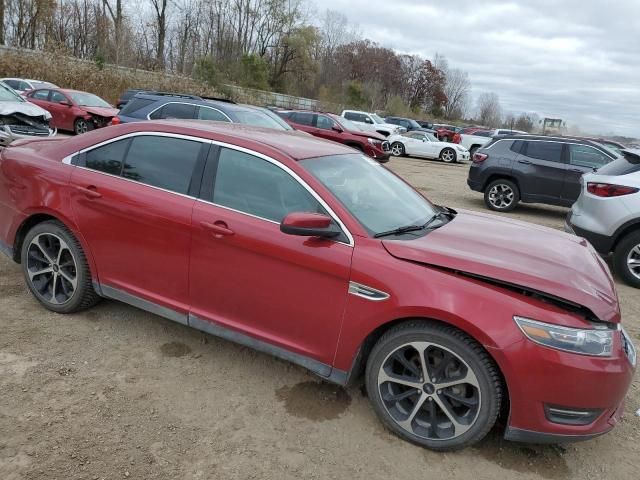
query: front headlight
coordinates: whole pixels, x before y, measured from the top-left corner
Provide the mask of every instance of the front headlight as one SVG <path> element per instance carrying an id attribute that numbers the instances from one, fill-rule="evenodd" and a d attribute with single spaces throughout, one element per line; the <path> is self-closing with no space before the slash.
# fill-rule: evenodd
<path id="1" fill-rule="evenodd" d="M 369 143 L 375 146 L 380 146 L 382 143 L 382 141 L 376 139 L 370 138 L 367 139 Z"/>
<path id="2" fill-rule="evenodd" d="M 560 326 L 541 322 L 521 317 L 514 316 L 514 320 L 525 336 L 535 343 L 559 350 L 583 355 L 609 357 L 612 353 L 614 333 L 617 330 L 605 329 L 580 329 Z"/>

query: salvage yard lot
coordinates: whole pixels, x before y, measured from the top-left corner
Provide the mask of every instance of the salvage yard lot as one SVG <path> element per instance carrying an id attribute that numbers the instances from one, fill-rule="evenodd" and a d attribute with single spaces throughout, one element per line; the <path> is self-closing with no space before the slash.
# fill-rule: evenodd
<path id="1" fill-rule="evenodd" d="M 636 378 L 629 393 L 625 421 L 612 433 L 592 441 L 562 447 L 521 445 L 502 441 L 498 427 L 478 446 L 458 453 L 437 454 L 412 445 L 388 433 L 376 418 L 359 386 L 345 390 L 325 383 L 298 367 L 116 302 L 104 301 L 91 311 L 64 317 L 44 310 L 26 290 L 19 267 L 3 257 L 0 261 L 0 479 L 174 479 L 247 478 L 272 479 L 328 478 L 345 479 L 375 478 L 502 479 L 563 479 L 638 478 L 640 451 L 640 419 L 632 414 L 640 408 L 640 384 Z M 467 165 L 395 157 L 388 165 L 437 204 L 486 212 L 482 197 L 466 187 Z M 555 228 L 562 228 L 567 209 L 523 204 L 508 216 Z M 640 292 L 617 281 L 625 324 L 638 345 L 640 336 Z"/>

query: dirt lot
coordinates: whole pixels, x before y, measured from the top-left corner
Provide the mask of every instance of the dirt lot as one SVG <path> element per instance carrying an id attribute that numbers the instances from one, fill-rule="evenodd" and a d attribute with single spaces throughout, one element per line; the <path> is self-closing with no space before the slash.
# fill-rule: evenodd
<path id="1" fill-rule="evenodd" d="M 27 292 L 18 267 L 4 258 L 0 259 L 0 478 L 4 480 L 29 479 L 210 479 L 389 478 L 408 479 L 425 478 L 524 479 L 640 479 L 640 419 L 632 414 L 640 407 L 640 383 L 636 380 L 629 394 L 626 419 L 613 433 L 589 442 L 561 447 L 542 447 L 505 443 L 496 428 L 480 446 L 452 454 L 436 454 L 407 443 L 386 432 L 373 414 L 359 386 L 345 390 L 321 382 L 305 370 L 118 303 L 105 301 L 91 311 L 67 317 L 45 312 Z M 468 166 L 418 160 L 396 159 L 389 165 L 436 202 L 456 208 L 485 210 L 480 195 L 469 191 L 465 183 Z M 523 206 L 516 210 L 515 217 L 560 229 L 567 210 L 541 206 Z M 626 325 L 636 340 L 640 337 L 640 294 L 635 290 L 618 283 Z"/>

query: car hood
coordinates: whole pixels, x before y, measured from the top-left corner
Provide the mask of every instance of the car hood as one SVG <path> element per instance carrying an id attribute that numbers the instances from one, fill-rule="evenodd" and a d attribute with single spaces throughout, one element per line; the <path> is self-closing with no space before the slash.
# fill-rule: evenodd
<path id="1" fill-rule="evenodd" d="M 108 107 L 89 107 L 83 106 L 81 108 L 89 113 L 104 117 L 113 117 L 118 116 L 119 110 L 114 108 Z"/>
<path id="2" fill-rule="evenodd" d="M 389 253 L 397 258 L 464 273 L 543 294 L 575 304 L 590 310 L 599 320 L 610 322 L 620 322 L 620 310 L 614 282 L 604 262 L 584 239 L 548 228 L 496 216 L 466 211 L 461 211 L 452 221 L 427 235 L 411 241 L 384 240 L 383 244 Z"/>
<path id="3" fill-rule="evenodd" d="M 1 101 L 0 104 L 0 115 L 11 115 L 16 113 L 20 113 L 28 116 L 37 117 L 43 117 L 47 120 L 51 118 L 51 114 L 47 111 L 35 104 L 27 102 Z"/>
<path id="4" fill-rule="evenodd" d="M 383 136 L 374 132 L 357 130 L 359 131 L 353 130 L 348 130 L 348 133 L 354 135 L 367 138 L 373 138 L 381 141 L 385 141 L 388 139 Z"/>

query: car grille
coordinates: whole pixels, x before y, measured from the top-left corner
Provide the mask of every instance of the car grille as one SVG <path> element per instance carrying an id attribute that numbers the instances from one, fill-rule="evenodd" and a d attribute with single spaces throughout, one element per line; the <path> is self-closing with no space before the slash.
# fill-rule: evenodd
<path id="1" fill-rule="evenodd" d="M 384 141 L 382 144 L 382 147 L 383 151 L 387 152 L 390 151 L 390 143 L 388 141 Z"/>
<path id="2" fill-rule="evenodd" d="M 26 125 L 8 125 L 11 132 L 17 135 L 36 136 L 49 136 L 50 132 L 48 128 L 42 128 L 34 127 Z"/>

